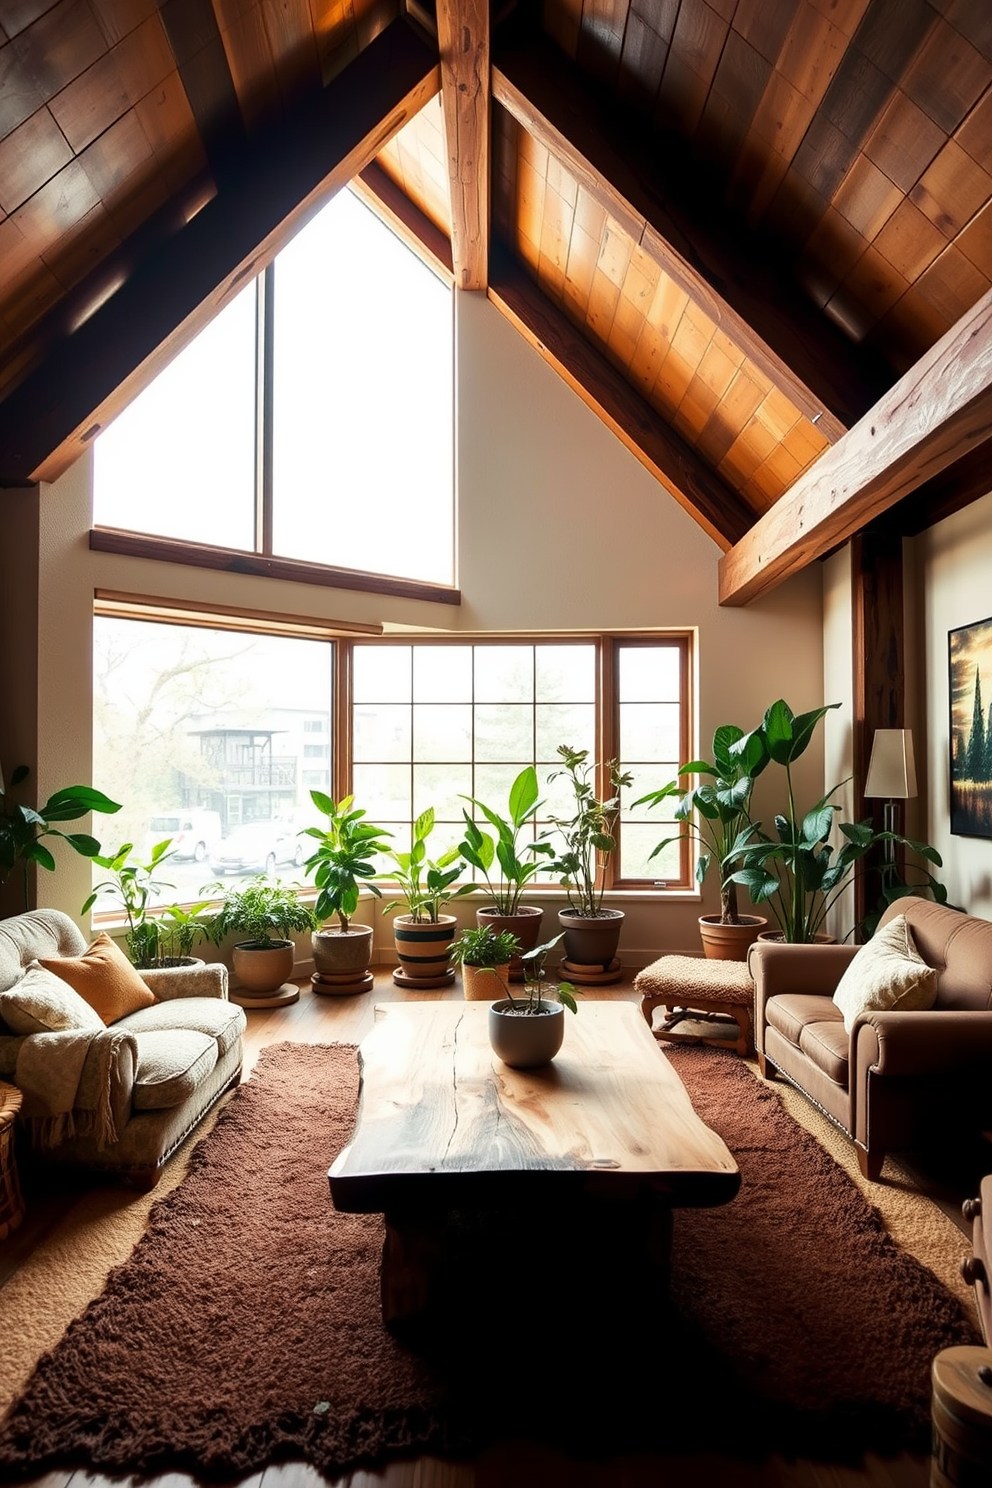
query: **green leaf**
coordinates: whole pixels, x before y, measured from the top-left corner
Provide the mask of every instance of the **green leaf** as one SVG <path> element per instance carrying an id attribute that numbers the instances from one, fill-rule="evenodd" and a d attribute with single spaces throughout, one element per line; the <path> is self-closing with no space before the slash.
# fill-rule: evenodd
<path id="1" fill-rule="evenodd" d="M 26 859 L 35 862 L 40 866 L 50 871 L 54 871 L 56 867 L 55 859 L 49 850 L 42 844 L 36 841 L 28 846 L 21 855 Z"/>
<path id="2" fill-rule="evenodd" d="M 328 817 L 333 818 L 335 814 L 335 805 L 331 798 L 327 795 L 317 790 L 311 790 L 311 798 L 314 804 L 321 813 Z M 320 829 L 307 829 L 315 832 Z"/>
<path id="3" fill-rule="evenodd" d="M 428 807 L 415 821 L 413 829 L 414 839 L 422 843 L 423 839 L 427 838 L 433 830 L 435 822 L 435 811 L 433 807 Z"/>
<path id="4" fill-rule="evenodd" d="M 509 797 L 509 806 L 510 816 L 514 826 L 519 828 L 536 807 L 539 793 L 537 774 L 534 766 L 527 766 L 516 778 L 511 787 Z"/>

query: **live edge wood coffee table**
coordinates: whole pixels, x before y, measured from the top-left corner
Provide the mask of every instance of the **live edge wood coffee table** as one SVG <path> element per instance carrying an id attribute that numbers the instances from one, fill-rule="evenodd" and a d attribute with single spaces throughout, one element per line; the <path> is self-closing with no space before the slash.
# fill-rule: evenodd
<path id="1" fill-rule="evenodd" d="M 455 1319 L 463 1329 L 485 1305 L 489 1322 L 507 1315 L 507 1308 L 545 1309 L 540 1279 L 555 1278 L 546 1299 L 581 1284 L 584 1303 L 590 1300 L 590 1277 L 608 1284 L 593 1300 L 615 1307 L 608 1281 L 636 1275 L 645 1295 L 666 1287 L 673 1208 L 720 1206 L 739 1190 L 740 1174 L 724 1141 L 697 1117 L 686 1091 L 632 1002 L 583 1001 L 577 1016 L 569 1016 L 563 1048 L 551 1064 L 536 1070 L 511 1070 L 491 1052 L 487 1030 L 488 1005 L 481 1003 L 424 1002 L 376 1006 L 374 1031 L 360 1045 L 361 1089 L 355 1132 L 328 1173 L 334 1207 L 347 1212 L 384 1213 L 386 1228 L 381 1270 L 382 1317 L 389 1328 L 412 1339 Z M 537 1272 L 536 1295 L 520 1299 L 520 1271 Z"/>

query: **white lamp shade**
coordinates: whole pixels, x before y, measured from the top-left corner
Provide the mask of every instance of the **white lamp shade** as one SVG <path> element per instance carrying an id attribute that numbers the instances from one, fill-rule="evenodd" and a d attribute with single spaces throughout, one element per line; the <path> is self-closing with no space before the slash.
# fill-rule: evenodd
<path id="1" fill-rule="evenodd" d="M 872 750 L 864 792 L 866 798 L 906 799 L 915 796 L 917 792 L 912 730 L 906 729 L 876 729 L 874 736 Z"/>

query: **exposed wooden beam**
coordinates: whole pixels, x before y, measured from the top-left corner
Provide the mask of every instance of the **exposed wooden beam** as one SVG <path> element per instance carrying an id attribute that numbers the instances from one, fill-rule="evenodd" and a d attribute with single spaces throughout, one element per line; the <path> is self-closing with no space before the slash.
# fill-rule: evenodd
<path id="1" fill-rule="evenodd" d="M 177 64 L 181 81 L 212 171 L 216 179 L 223 180 L 229 161 L 236 160 L 247 140 L 237 95 L 214 10 L 209 0 L 157 0 L 160 17 Z"/>
<path id="2" fill-rule="evenodd" d="M 45 358 L 0 405 L 0 484 L 55 479 L 102 429 L 250 278 L 257 274 L 311 215 L 372 160 L 381 148 L 437 91 L 441 81 L 436 53 L 409 23 L 400 18 L 383 31 L 320 95 L 247 147 L 236 169 L 230 168 L 217 194 L 174 235 L 134 260 L 122 285 L 83 322 L 51 342 Z"/>
<path id="3" fill-rule="evenodd" d="M 992 435 L 992 294 L 991 290 L 928 351 L 841 441 L 826 451 L 720 561 L 720 603 L 742 606 L 825 554 Z"/>
<path id="4" fill-rule="evenodd" d="M 490 33 L 488 0 L 437 0 L 437 20 L 442 79 L 441 96 L 449 174 L 452 221 L 452 253 L 456 286 L 466 290 L 485 290 L 488 277 L 490 183 Z"/>
<path id="5" fill-rule="evenodd" d="M 871 529 L 856 535 L 851 545 L 852 581 L 852 629 L 854 821 L 870 816 L 877 831 L 884 828 L 884 802 L 863 796 L 876 728 L 903 728 L 905 721 L 905 637 L 903 595 L 903 539 L 896 533 Z M 854 879 L 855 925 L 859 927 L 869 909 L 876 905 L 882 886 L 878 871 L 880 854 L 874 851 Z"/>
<path id="6" fill-rule="evenodd" d="M 493 97 L 577 179 L 579 183 L 669 274 L 833 443 L 890 385 L 893 376 L 873 353 L 855 346 L 815 307 L 775 255 L 775 247 L 732 216 L 708 182 L 687 168 L 684 145 L 656 144 L 649 153 L 614 105 L 608 110 L 582 82 L 577 72 L 546 40 L 527 33 L 525 45 L 511 39 L 504 43 L 501 35 L 494 50 Z"/>
<path id="7" fill-rule="evenodd" d="M 453 269 L 451 244 L 447 236 L 415 205 L 377 162 L 372 162 L 352 181 L 352 186 L 367 203 L 450 288 L 453 279 Z"/>
<path id="8" fill-rule="evenodd" d="M 887 514 L 894 528 L 906 536 L 914 536 L 986 495 L 992 490 L 992 441 L 985 441 L 936 476 L 926 481 Z"/>
<path id="9" fill-rule="evenodd" d="M 660 416 L 539 289 L 512 256 L 494 243 L 491 255 L 489 298 L 612 431 L 724 551 L 748 530 L 754 515 L 741 499 Z"/>

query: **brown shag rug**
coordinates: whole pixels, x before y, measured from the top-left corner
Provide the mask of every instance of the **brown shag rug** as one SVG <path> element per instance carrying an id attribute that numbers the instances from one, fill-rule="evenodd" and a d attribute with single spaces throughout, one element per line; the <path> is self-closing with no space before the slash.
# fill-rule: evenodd
<path id="1" fill-rule="evenodd" d="M 304 1458 L 328 1474 L 402 1455 L 474 1453 L 496 1438 L 536 1439 L 583 1456 L 615 1455 L 699 1440 L 708 1450 L 849 1460 L 862 1451 L 927 1450 L 930 1362 L 940 1348 L 978 1340 L 959 1303 L 927 1269 L 897 1247 L 849 1178 L 734 1056 L 707 1049 L 673 1049 L 669 1054 L 702 1117 L 726 1139 L 743 1173 L 742 1193 L 723 1209 L 677 1212 L 670 1302 L 619 1252 L 576 1257 L 585 1288 L 571 1291 L 561 1326 L 472 1326 L 470 1304 L 458 1342 L 426 1359 L 403 1350 L 381 1326 L 378 1293 L 381 1219 L 337 1214 L 330 1205 L 325 1170 L 350 1133 L 358 1087 L 353 1047 L 282 1044 L 269 1048 L 193 1156 L 186 1180 L 152 1210 L 148 1234 L 39 1368 L 0 1429 L 0 1475 L 33 1476 L 59 1466 L 92 1466 L 107 1471 L 243 1474 L 284 1458 Z M 535 1237 L 525 1231 L 512 1237 L 517 1254 L 535 1254 L 554 1288 L 558 1256 L 569 1255 L 569 1233 Z M 592 1300 L 600 1273 L 629 1283 L 629 1304 L 596 1312 Z M 489 1259 L 467 1254 L 464 1285 L 485 1291 Z"/>

